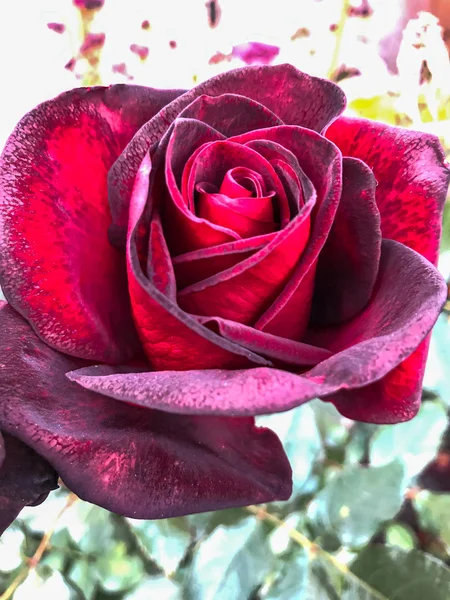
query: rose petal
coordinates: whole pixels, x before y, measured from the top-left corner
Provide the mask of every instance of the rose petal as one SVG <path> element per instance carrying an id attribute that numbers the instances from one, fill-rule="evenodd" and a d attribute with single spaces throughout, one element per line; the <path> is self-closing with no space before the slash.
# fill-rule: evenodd
<path id="1" fill-rule="evenodd" d="M 399 241 L 420 253 L 432 262 L 436 263 L 441 232 L 441 217 L 450 175 L 450 169 L 445 164 L 444 153 L 437 137 L 427 134 L 394 127 L 363 119 L 343 118 L 338 119 L 328 130 L 326 136 L 338 145 L 344 155 L 358 158 L 365 162 L 373 171 L 378 184 L 376 192 L 376 198 L 381 217 L 382 237 Z"/>
<path id="2" fill-rule="evenodd" d="M 128 287 L 136 327 L 146 354 L 153 368 L 158 369 L 175 368 L 181 370 L 197 367 L 208 368 L 238 364 L 268 364 L 267 360 L 238 345 L 227 341 L 200 324 L 194 317 L 185 313 L 171 298 L 167 296 L 145 275 L 139 257 L 139 248 L 147 232 L 145 225 L 145 211 L 151 213 L 153 209 L 149 195 L 149 178 L 151 170 L 151 160 L 147 154 L 142 164 L 135 183 L 130 210 L 130 217 L 127 250 Z M 170 260 L 166 247 L 160 246 L 159 251 L 160 260 L 166 263 Z M 141 226 L 144 219 L 143 232 Z"/>
<path id="3" fill-rule="evenodd" d="M 198 96 L 185 108 L 179 113 L 179 118 L 196 119 L 206 124 L 228 137 L 241 134 L 247 131 L 282 125 L 283 121 L 262 104 L 245 96 L 230 93 L 226 93 L 217 97 L 205 95 Z"/>
<path id="4" fill-rule="evenodd" d="M 332 395 L 328 398 L 345 417 L 359 421 L 381 424 L 391 424 L 411 420 L 417 413 L 421 404 L 422 386 L 429 343 L 429 335 L 413 353 L 390 372 L 378 381 L 360 389 L 349 391 L 344 390 Z"/>
<path id="5" fill-rule="evenodd" d="M 233 58 L 238 58 L 248 65 L 261 64 L 267 65 L 273 62 L 280 52 L 280 47 L 259 42 L 249 42 L 233 46 L 232 53 Z"/>
<path id="6" fill-rule="evenodd" d="M 4 433 L 0 438 L 0 447 L 5 458 L 0 468 L 0 536 L 15 519 L 24 506 L 35 505 L 44 501 L 50 491 L 57 488 L 57 474 L 47 461 L 15 437 Z"/>
<path id="7" fill-rule="evenodd" d="M 274 302 L 258 320 L 255 325 L 256 328 L 271 334 L 291 339 L 300 340 L 309 320 L 317 259 L 330 231 L 338 205 L 341 193 L 341 169 L 342 157 L 337 147 L 315 132 L 294 126 L 282 126 L 261 131 L 248 133 L 229 140 L 248 145 L 255 144 L 255 140 L 263 139 L 286 148 L 297 158 L 302 170 L 298 173 L 305 194 L 307 185 L 317 191 L 317 202 L 309 242 L 290 280 Z"/>
<path id="8" fill-rule="evenodd" d="M 225 72 L 197 86 L 169 104 L 144 126 L 133 139 L 111 169 L 109 175 L 109 195 L 114 223 L 119 227 L 126 229 L 128 221 L 128 210 L 135 177 L 146 152 L 159 141 L 180 112 L 201 95 L 216 97 L 229 93 L 247 97 L 258 102 L 270 110 L 285 123 L 303 126 L 320 132 L 341 113 L 345 106 L 345 96 L 338 86 L 326 80 L 313 77 L 299 71 L 291 65 L 245 67 Z"/>
<path id="9" fill-rule="evenodd" d="M 155 154 L 155 163 L 159 159 L 156 169 L 165 161 L 165 178 L 169 196 L 161 207 L 162 223 L 167 223 L 166 232 L 166 239 L 172 255 L 182 254 L 194 250 L 222 244 L 239 238 L 238 234 L 233 231 L 200 218 L 194 214 L 186 198 L 181 192 L 182 174 L 188 160 L 192 160 L 207 143 L 223 139 L 222 135 L 208 126 L 198 121 L 183 119 L 177 119 L 172 128 L 164 138 Z M 157 190 L 155 194 L 151 189 L 153 196 L 160 197 L 164 192 Z"/>
<path id="10" fill-rule="evenodd" d="M 66 485 L 81 498 L 118 513 L 137 518 L 154 519 L 288 498 L 291 490 L 291 470 L 278 438 L 269 430 L 255 427 L 252 417 L 243 419 L 175 416 L 118 403 L 87 391 L 65 378 L 66 372 L 87 364 L 54 351 L 36 337 L 26 322 L 9 307 L 0 309 L 2 361 L 7 365 L 1 371 L 0 425 L 3 431 L 11 432 L 43 457 L 56 469 Z"/>
<path id="11" fill-rule="evenodd" d="M 354 319 L 349 323 L 312 336 L 309 342 L 337 353 L 301 375 L 275 369 L 259 368 L 240 370 L 205 370 L 149 372 L 128 374 L 114 367 L 91 367 L 69 374 L 70 378 L 86 388 L 120 400 L 175 413 L 247 415 L 284 411 L 316 397 L 329 396 L 341 390 L 357 390 L 381 379 L 408 358 L 427 335 L 437 318 L 447 295 L 446 284 L 436 269 L 418 254 L 397 242 L 384 240 L 377 283 L 371 303 Z M 395 391 L 398 402 L 406 403 L 410 397 L 410 388 L 398 386 Z M 385 394 L 386 399 L 378 399 L 382 406 L 394 392 L 389 387 L 380 385 L 378 389 Z M 395 420 L 402 420 L 406 413 L 395 413 Z M 377 415 L 375 406 L 371 416 Z"/>
<path id="12" fill-rule="evenodd" d="M 33 110 L 22 119 L 7 142 L 0 161 L 0 218 L 2 231 L 0 267 L 1 286 L 10 303 L 32 324 L 35 330 L 48 344 L 71 355 L 110 362 L 122 361 L 134 353 L 138 343 L 132 322 L 126 290 L 123 259 L 107 240 L 110 215 L 107 197 L 107 174 L 110 167 L 139 127 L 179 93 L 128 86 L 112 86 L 108 88 L 79 89 L 67 92 Z"/>
<path id="13" fill-rule="evenodd" d="M 317 325 L 338 324 L 348 320 L 355 316 L 370 300 L 378 272 L 381 244 L 380 216 L 375 199 L 376 182 L 370 169 L 358 159 L 343 158 L 343 189 L 338 209 L 328 238 L 320 254 L 315 282 L 312 319 Z"/>
<path id="14" fill-rule="evenodd" d="M 267 212 L 269 208 L 273 216 L 272 199 L 270 196 L 255 198 L 250 198 L 233 199 L 233 202 L 226 196 L 222 194 L 213 194 L 200 192 L 198 197 L 197 206 L 198 206 L 197 213 L 199 217 L 216 224 L 221 225 L 235 232 L 242 238 L 250 238 L 271 233 L 279 229 L 279 225 L 272 220 L 258 219 L 244 214 L 240 211 L 241 205 L 244 209 L 248 208 L 250 212 L 257 212 L 259 203 L 261 213 Z"/>
<path id="15" fill-rule="evenodd" d="M 178 293 L 177 298 L 179 306 L 191 314 L 209 316 L 215 316 L 249 325 L 254 323 L 279 294 L 298 263 L 309 239 L 311 214 L 316 202 L 315 194 L 308 201 L 301 212 L 261 250 L 229 269 L 185 288 Z"/>
<path id="16" fill-rule="evenodd" d="M 205 145 L 187 161 L 183 174 L 182 183 L 183 187 L 182 192 L 186 204 L 196 208 L 197 216 L 205 218 L 212 217 L 212 221 L 219 225 L 221 216 L 225 219 L 224 227 L 246 237 L 268 233 L 272 230 L 259 221 L 253 219 L 249 222 L 247 211 L 240 218 L 236 204 L 232 199 L 225 203 L 234 214 L 229 214 L 226 210 L 218 211 L 217 203 L 219 199 L 216 193 L 209 199 L 209 189 L 215 189 L 221 195 L 226 194 L 228 187 L 226 179 L 230 172 L 244 169 L 255 179 L 260 178 L 261 192 L 267 198 L 259 197 L 260 204 L 269 203 L 270 207 L 280 205 L 289 206 L 284 189 L 273 168 L 260 154 L 248 147 L 225 141 L 215 141 Z M 183 138 L 179 135 L 176 142 L 174 134 L 169 144 L 170 152 L 170 157 L 177 154 L 177 141 L 179 146 Z M 185 240 L 186 244 L 198 246 L 198 241 Z M 195 204 L 195 191 L 200 191 L 200 196 Z M 271 226 L 275 217 L 272 208 Z M 226 202 L 221 197 L 222 203 Z"/>
<path id="17" fill-rule="evenodd" d="M 274 238 L 275 233 L 252 238 L 242 239 L 227 243 L 179 255 L 173 258 L 172 262 L 179 291 L 188 286 L 219 273 L 232 267 L 246 259 L 265 246 Z"/>
<path id="18" fill-rule="evenodd" d="M 205 317 L 198 319 L 204 324 L 218 331 L 220 335 L 231 341 L 238 343 L 250 350 L 271 360 L 275 366 L 280 368 L 293 366 L 300 367 L 314 366 L 333 355 L 329 350 L 265 333 L 237 322 L 216 318 Z"/>

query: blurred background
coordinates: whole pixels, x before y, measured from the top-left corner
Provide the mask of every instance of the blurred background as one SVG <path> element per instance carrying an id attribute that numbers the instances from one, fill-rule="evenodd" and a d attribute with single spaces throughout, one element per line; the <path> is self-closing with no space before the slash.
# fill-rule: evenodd
<path id="1" fill-rule="evenodd" d="M 63 600 L 174 600 L 186 598 L 192 600 L 391 599 L 450 599 L 450 434 L 448 415 L 450 404 L 450 301 L 434 329 L 421 411 L 413 421 L 395 426 L 376 426 L 353 423 L 319 400 L 287 413 L 259 418 L 260 423 L 275 429 L 283 442 L 294 469 L 294 494 L 289 502 L 152 522 L 122 518 L 76 499 L 63 487 L 39 507 L 26 509 L 0 540 L 0 600 L 38 600 L 53 597 Z M 216 74 L 242 65 L 290 63 L 310 74 L 330 79 L 342 86 L 348 97 L 347 113 L 436 134 L 450 156 L 450 0 L 240 0 L 20 0 L 5 2 L 1 6 L 0 35 L 0 70 L 3 97 L 0 114 L 0 148 L 20 117 L 39 103 L 73 87 L 125 83 L 164 87 L 188 88 Z M 447 202 L 439 267 L 447 281 L 450 277 L 450 215 Z"/>

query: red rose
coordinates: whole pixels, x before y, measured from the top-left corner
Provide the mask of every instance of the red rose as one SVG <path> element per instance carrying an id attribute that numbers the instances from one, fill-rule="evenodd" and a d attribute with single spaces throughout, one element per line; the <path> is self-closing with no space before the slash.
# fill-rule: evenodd
<path id="1" fill-rule="evenodd" d="M 22 119 L 3 151 L 0 174 L 2 243 L 0 281 L 9 303 L 0 310 L 2 350 L 0 428 L 5 434 L 6 458 L 1 469 L 4 527 L 24 503 L 38 501 L 55 482 L 55 470 L 77 495 L 120 513 L 143 518 L 163 517 L 289 497 L 292 473 L 275 434 L 254 427 L 253 415 L 289 409 L 317 396 L 334 403 L 345 416 L 365 421 L 392 423 L 412 418 L 418 409 L 429 332 L 445 300 L 446 286 L 433 265 L 438 251 L 441 213 L 449 174 L 437 138 L 362 120 L 336 119 L 345 104 L 340 88 L 286 66 L 242 68 L 216 77 L 185 93 L 129 86 L 72 90 L 37 108 Z M 14 469 L 16 453 L 22 462 L 22 470 Z M 26 489 L 17 499 L 10 495 L 22 486 Z M 40 461 L 39 478 L 33 461 Z"/>

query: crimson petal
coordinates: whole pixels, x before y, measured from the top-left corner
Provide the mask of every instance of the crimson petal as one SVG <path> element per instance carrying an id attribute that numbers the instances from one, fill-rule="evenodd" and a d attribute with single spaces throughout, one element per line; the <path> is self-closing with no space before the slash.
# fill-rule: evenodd
<path id="1" fill-rule="evenodd" d="M 428 334 L 438 316 L 447 294 L 446 284 L 436 269 L 418 254 L 398 242 L 383 240 L 378 278 L 371 303 L 351 322 L 324 333 L 320 332 L 310 342 L 337 353 L 301 375 L 270 368 L 257 368 L 242 370 L 206 370 L 149 372 L 128 374 L 112 367 L 90 367 L 67 375 L 86 388 L 120 400 L 175 413 L 247 415 L 268 413 L 286 410 L 316 397 L 326 397 L 341 390 L 357 390 L 388 376 L 387 383 L 391 372 L 411 355 Z M 378 389 L 387 397 L 378 400 L 382 408 L 389 400 L 389 394 L 393 393 L 389 386 L 380 385 Z M 398 386 L 394 392 L 399 396 L 403 395 L 403 405 L 410 399 L 410 388 Z M 377 408 L 374 404 L 366 413 L 376 420 Z M 395 419 L 400 422 L 408 412 L 395 413 Z"/>
<path id="2" fill-rule="evenodd" d="M 229 71 L 212 78 L 187 92 L 169 104 L 145 125 L 141 129 L 114 164 L 109 174 L 109 195 L 114 223 L 119 227 L 127 228 L 129 206 L 134 180 L 145 154 L 155 143 L 159 142 L 171 124 L 183 110 L 197 98 L 202 95 L 217 97 L 229 93 L 247 97 L 258 102 L 270 110 L 286 124 L 298 125 L 320 132 L 341 113 L 345 106 L 345 96 L 338 86 L 326 80 L 313 77 L 299 71 L 290 64 L 273 66 L 257 66 L 241 68 Z"/>
<path id="3" fill-rule="evenodd" d="M 328 238 L 320 254 L 315 282 L 312 319 L 317 325 L 338 324 L 353 318 L 370 300 L 377 276 L 381 246 L 380 216 L 375 199 L 376 182 L 370 169 L 362 162 L 356 159 L 343 158 L 343 187 L 338 209 Z"/>
<path id="4" fill-rule="evenodd" d="M 127 248 L 127 262 L 129 289 L 133 313 L 140 338 L 147 356 L 153 368 L 158 369 L 174 368 L 181 370 L 195 367 L 210 368 L 218 366 L 231 366 L 237 364 L 271 364 L 267 360 L 234 343 L 227 341 L 200 324 L 193 316 L 186 313 L 150 279 L 144 274 L 139 258 L 138 248 L 140 244 L 140 226 L 146 211 L 152 211 L 149 195 L 151 160 L 147 154 L 142 163 L 135 182 L 131 204 Z M 159 260 L 167 266 L 170 260 L 166 245 L 159 244 L 158 252 Z"/>
<path id="5" fill-rule="evenodd" d="M 51 464 L 71 490 L 83 499 L 118 513 L 137 518 L 161 518 L 288 498 L 291 491 L 291 469 L 278 438 L 269 430 L 255 427 L 253 418 L 228 418 L 176 416 L 119 403 L 87 391 L 66 379 L 65 373 L 86 365 L 86 361 L 71 358 L 55 351 L 40 341 L 27 324 L 10 306 L 0 309 L 0 346 L 6 366 L 1 372 L 0 426 L 6 433 L 12 433 Z"/>
<path id="6" fill-rule="evenodd" d="M 33 326 L 36 332 L 50 345 L 71 355 L 109 362 L 121 362 L 135 353 L 138 343 L 131 317 L 124 276 L 124 260 L 108 241 L 110 217 L 107 195 L 107 178 L 108 170 L 139 127 L 181 92 L 175 91 L 159 91 L 148 88 L 121 85 L 108 88 L 75 89 L 37 107 L 22 119 L 7 142 L 0 161 L 0 218 L 2 233 L 0 259 L 0 279 L 2 288 L 9 301 Z"/>
<path id="7" fill-rule="evenodd" d="M 188 286 L 213 276 L 223 271 L 231 268 L 249 257 L 266 245 L 274 238 L 275 233 L 250 238 L 242 239 L 227 243 L 179 255 L 173 258 L 172 262 L 179 291 Z"/>
<path id="8" fill-rule="evenodd" d="M 256 328 L 271 334 L 292 339 L 300 340 L 309 320 L 317 259 L 329 234 L 340 199 L 341 189 L 342 156 L 337 147 L 313 131 L 293 126 L 282 126 L 248 133 L 229 140 L 251 146 L 261 139 L 268 143 L 275 142 L 272 152 L 277 152 L 278 145 L 286 148 L 297 158 L 302 170 L 298 173 L 305 193 L 307 185 L 317 191 L 317 202 L 312 221 L 313 225 L 308 244 L 291 278 L 277 298 L 255 324 Z"/>
<path id="9" fill-rule="evenodd" d="M 36 505 L 44 501 L 49 492 L 57 488 L 57 474 L 48 462 L 29 447 L 13 436 L 4 433 L 0 438 L 0 448 L 4 455 L 4 459 L 0 467 L 0 536 L 15 519 L 24 506 Z"/>
<path id="10" fill-rule="evenodd" d="M 283 121 L 270 110 L 260 103 L 247 97 L 236 94 L 227 93 L 217 97 L 205 95 L 201 95 L 179 113 L 179 118 L 197 119 L 215 129 L 227 137 L 238 135 L 250 130 L 255 130 L 283 124 Z"/>
<path id="11" fill-rule="evenodd" d="M 418 252 L 435 264 L 437 259 L 441 232 L 441 217 L 450 175 L 450 170 L 445 163 L 444 153 L 437 137 L 427 134 L 394 127 L 368 120 L 342 117 L 327 130 L 326 136 L 338 146 L 344 155 L 358 158 L 365 162 L 373 171 L 378 184 L 376 192 L 376 198 L 381 217 L 382 237 L 399 241 Z"/>
<path id="12" fill-rule="evenodd" d="M 422 386 L 429 343 L 428 336 L 413 353 L 379 381 L 357 390 L 346 391 L 344 390 L 332 395 L 328 398 L 345 417 L 359 421 L 381 424 L 392 424 L 412 419 L 417 413 L 421 404 Z"/>

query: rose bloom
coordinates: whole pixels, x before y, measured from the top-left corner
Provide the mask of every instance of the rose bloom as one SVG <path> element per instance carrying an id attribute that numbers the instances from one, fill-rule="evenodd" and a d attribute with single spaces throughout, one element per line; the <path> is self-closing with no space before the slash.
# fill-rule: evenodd
<path id="1" fill-rule="evenodd" d="M 0 164 L 1 285 L 8 302 L 0 309 L 2 466 L 0 472 L 0 526 L 5 529 L 24 505 L 39 503 L 55 485 L 58 476 L 81 498 L 134 518 L 160 518 L 290 497 L 292 472 L 279 440 L 272 431 L 254 426 L 254 415 L 288 410 L 316 397 L 333 403 L 345 417 L 373 423 L 394 423 L 411 419 L 418 411 L 429 333 L 446 298 L 446 285 L 435 268 L 449 171 L 437 138 L 364 120 L 339 117 L 346 103 L 341 89 L 331 82 L 311 77 L 288 65 L 247 67 L 222 74 L 186 92 L 124 85 L 71 90 L 37 107 L 22 119 L 7 142 Z"/>

